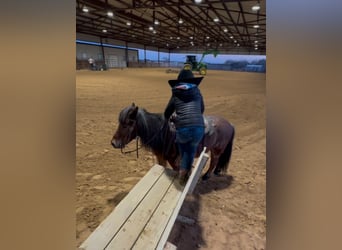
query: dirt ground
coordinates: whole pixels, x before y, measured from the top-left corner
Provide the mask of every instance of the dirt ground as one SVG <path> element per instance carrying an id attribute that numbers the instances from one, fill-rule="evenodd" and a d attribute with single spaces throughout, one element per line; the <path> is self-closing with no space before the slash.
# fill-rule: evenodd
<path id="1" fill-rule="evenodd" d="M 179 214 L 196 220 L 194 225 L 188 225 L 177 221 L 168 240 L 177 245 L 179 250 L 200 249 L 215 249 L 234 250 L 265 249 L 266 243 L 266 113 L 265 106 L 266 78 L 265 74 L 257 73 L 218 71 L 210 70 L 200 86 L 206 106 L 205 114 L 215 114 L 223 116 L 235 126 L 236 132 L 232 156 L 227 176 L 219 177 L 212 176 L 210 180 L 198 183 L 193 195 L 187 197 Z M 78 247 L 100 223 L 106 217 L 153 165 L 156 161 L 152 154 L 144 150 L 139 150 L 139 159 L 135 153 L 123 155 L 118 149 L 111 148 L 110 142 L 118 124 L 118 113 L 133 102 L 151 112 L 159 113 L 163 112 L 171 94 L 167 80 L 177 78 L 177 73 L 166 73 L 166 69 L 131 69 L 114 69 L 107 71 L 96 71 L 81 70 L 76 73 L 76 220 L 76 243 Z M 131 142 L 127 148 L 135 149 L 135 142 Z"/>

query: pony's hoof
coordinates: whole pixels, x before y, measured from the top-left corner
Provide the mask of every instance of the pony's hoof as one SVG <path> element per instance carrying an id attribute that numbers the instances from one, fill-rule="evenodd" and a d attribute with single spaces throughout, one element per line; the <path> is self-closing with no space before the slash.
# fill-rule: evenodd
<path id="1" fill-rule="evenodd" d="M 210 175 L 206 174 L 202 176 L 202 180 L 205 181 L 209 179 L 210 177 Z"/>
<path id="2" fill-rule="evenodd" d="M 218 172 L 214 171 L 215 176 L 221 176 L 221 171 L 216 171 Z"/>

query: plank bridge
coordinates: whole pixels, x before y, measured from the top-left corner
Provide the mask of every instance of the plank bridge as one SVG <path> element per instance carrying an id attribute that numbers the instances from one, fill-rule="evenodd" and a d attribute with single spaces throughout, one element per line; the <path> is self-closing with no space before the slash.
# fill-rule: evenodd
<path id="1" fill-rule="evenodd" d="M 152 167 L 147 173 L 133 188 L 108 216 L 92 233 L 81 245 L 79 250 L 92 250 L 113 249 L 117 250 L 130 249 L 139 249 L 143 250 L 150 249 L 156 249 L 160 250 L 167 249 L 176 249 L 176 246 L 167 241 L 170 233 L 178 215 L 186 195 L 192 193 L 200 177 L 202 170 L 210 157 L 205 153 L 206 148 L 204 148 L 196 163 L 188 180 L 185 186 L 180 185 L 176 178 L 176 172 L 171 169 L 166 168 L 157 164 Z"/>

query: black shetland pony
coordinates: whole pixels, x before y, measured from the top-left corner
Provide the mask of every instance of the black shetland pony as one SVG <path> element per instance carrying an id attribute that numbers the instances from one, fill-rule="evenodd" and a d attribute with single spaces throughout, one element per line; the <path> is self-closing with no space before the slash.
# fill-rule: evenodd
<path id="1" fill-rule="evenodd" d="M 112 139 L 111 143 L 114 148 L 123 148 L 132 140 L 139 136 L 142 144 L 145 148 L 150 149 L 157 158 L 159 164 L 163 166 L 168 162 L 174 170 L 179 170 L 180 158 L 178 148 L 175 141 L 176 135 L 175 130 L 171 123 L 165 120 L 163 114 L 150 113 L 144 109 L 139 108 L 134 104 L 125 108 L 119 113 L 119 125 Z M 207 151 L 211 152 L 210 157 L 211 159 L 209 168 L 202 178 L 204 180 L 209 179 L 212 171 L 214 170 L 214 174 L 219 175 L 222 171 L 226 173 L 231 155 L 235 131 L 234 127 L 226 120 L 217 116 L 210 116 L 204 115 L 206 127 L 204 137 L 198 147 L 196 157 L 202 152 L 203 147 L 207 147 Z"/>

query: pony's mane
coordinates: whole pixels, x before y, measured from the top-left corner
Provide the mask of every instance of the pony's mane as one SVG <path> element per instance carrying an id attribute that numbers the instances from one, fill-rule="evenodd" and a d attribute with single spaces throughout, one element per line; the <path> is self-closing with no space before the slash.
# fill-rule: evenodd
<path id="1" fill-rule="evenodd" d="M 165 126 L 165 120 L 163 114 L 151 113 L 142 108 L 139 108 L 137 114 L 137 125 L 138 133 L 143 143 L 148 147 L 154 149 L 160 148 L 163 144 L 163 133 Z"/>
<path id="2" fill-rule="evenodd" d="M 126 118 L 127 120 L 128 113 L 131 109 L 131 107 L 127 107 L 125 108 L 120 112 L 119 117 L 119 123 L 125 123 Z"/>

